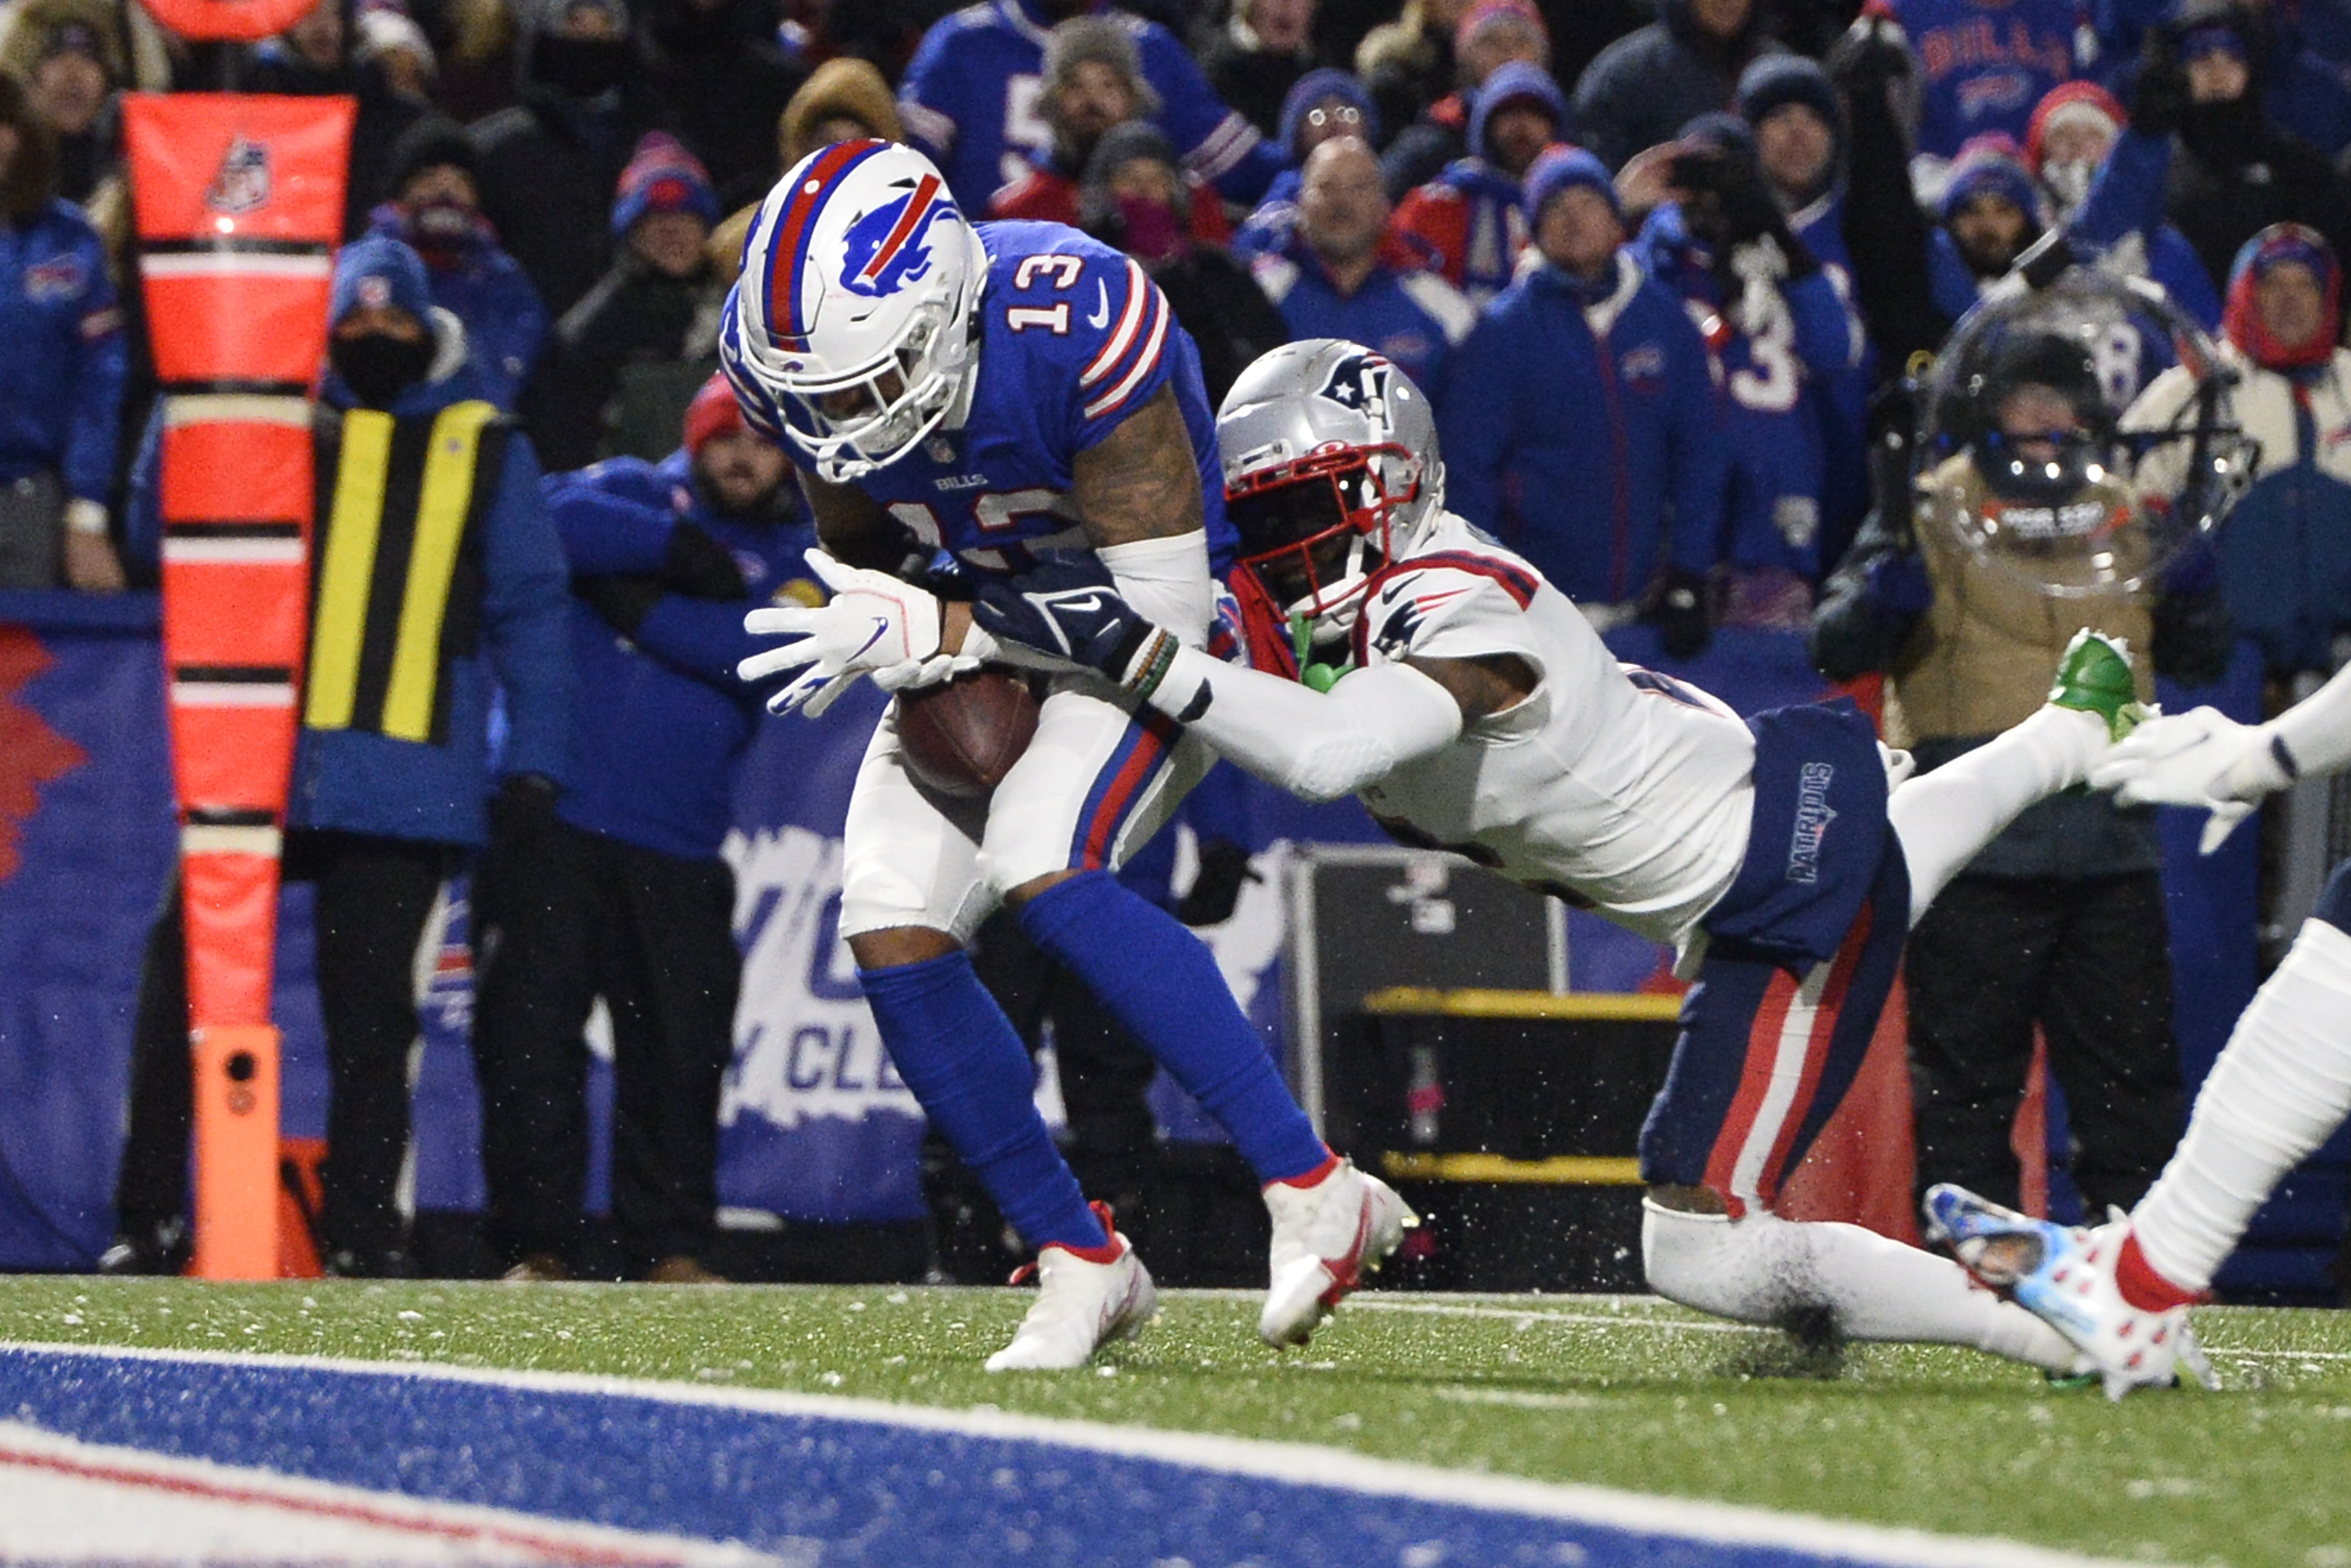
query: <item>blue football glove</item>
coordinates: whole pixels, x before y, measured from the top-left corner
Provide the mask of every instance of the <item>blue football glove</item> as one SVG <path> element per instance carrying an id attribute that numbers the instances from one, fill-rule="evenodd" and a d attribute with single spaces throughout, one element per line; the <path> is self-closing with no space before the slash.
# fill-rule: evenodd
<path id="1" fill-rule="evenodd" d="M 1076 666 L 1094 670 L 1135 696 L 1147 696 L 1164 677 L 1178 646 L 1176 639 L 1144 617 L 1119 595 L 1111 573 L 1092 552 L 1050 557 L 1019 576 L 983 580 L 972 609 L 975 623 L 999 642 L 1016 644 Z"/>

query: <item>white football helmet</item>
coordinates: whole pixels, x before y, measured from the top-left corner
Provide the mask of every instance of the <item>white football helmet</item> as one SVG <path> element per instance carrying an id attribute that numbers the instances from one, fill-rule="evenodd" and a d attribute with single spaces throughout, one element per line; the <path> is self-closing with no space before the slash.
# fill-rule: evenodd
<path id="1" fill-rule="evenodd" d="M 747 235 L 740 275 L 725 305 L 720 339 L 721 363 L 753 423 L 805 452 L 821 478 L 838 484 L 888 465 L 964 407 L 977 366 L 977 309 L 987 267 L 983 246 L 930 161 L 906 146 L 869 140 L 822 147 L 789 170 L 765 200 Z"/>
<path id="2" fill-rule="evenodd" d="M 1228 514 L 1239 538 L 1237 580 L 1260 587 L 1285 620 L 1303 616 L 1321 640 L 1350 630 L 1372 573 L 1409 552 L 1420 531 L 1442 512 L 1443 468 L 1433 413 L 1425 395 L 1401 369 L 1373 350 L 1337 339 L 1301 340 L 1269 351 L 1242 372 L 1224 400 L 1216 423 Z"/>

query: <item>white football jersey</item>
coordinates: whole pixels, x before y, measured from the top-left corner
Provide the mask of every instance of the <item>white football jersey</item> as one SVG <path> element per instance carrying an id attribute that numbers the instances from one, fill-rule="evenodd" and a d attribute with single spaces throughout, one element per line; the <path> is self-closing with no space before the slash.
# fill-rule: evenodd
<path id="1" fill-rule="evenodd" d="M 1541 676 L 1533 695 L 1510 710 L 1470 724 L 1441 752 L 1405 763 L 1360 793 L 1370 810 L 1405 841 L 1451 849 L 1516 880 L 1597 912 L 1649 939 L 1682 946 L 1698 920 L 1730 887 L 1742 864 L 1750 825 L 1754 745 L 1748 726 L 1724 704 L 1693 687 L 1616 660 L 1574 605 L 1526 562 L 1449 513 L 1441 516 L 1413 553 L 1375 578 L 1354 632 L 1359 664 L 1517 655 Z"/>

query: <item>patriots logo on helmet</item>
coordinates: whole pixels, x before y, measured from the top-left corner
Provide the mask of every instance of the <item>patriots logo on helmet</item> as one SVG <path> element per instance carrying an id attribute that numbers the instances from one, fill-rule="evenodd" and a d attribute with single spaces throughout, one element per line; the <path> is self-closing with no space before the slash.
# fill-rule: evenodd
<path id="1" fill-rule="evenodd" d="M 942 212 L 953 210 L 952 203 L 943 198 L 943 182 L 935 174 L 925 174 L 907 195 L 879 206 L 854 221 L 844 233 L 846 256 L 841 282 L 852 292 L 869 298 L 884 298 L 925 275 L 933 260 L 927 236 L 933 222 Z"/>
<path id="2" fill-rule="evenodd" d="M 225 215 L 238 215 L 259 209 L 270 201 L 273 184 L 269 146 L 240 135 L 233 137 L 203 195 L 206 208 Z"/>
<path id="3" fill-rule="evenodd" d="M 1386 420 L 1393 370 L 1387 359 L 1370 353 L 1348 357 L 1334 363 L 1318 394 L 1375 421 Z"/>

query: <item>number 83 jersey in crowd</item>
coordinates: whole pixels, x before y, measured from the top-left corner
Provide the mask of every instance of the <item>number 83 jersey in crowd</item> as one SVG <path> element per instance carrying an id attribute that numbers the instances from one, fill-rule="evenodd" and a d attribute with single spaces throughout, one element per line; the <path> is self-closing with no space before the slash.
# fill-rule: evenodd
<path id="1" fill-rule="evenodd" d="M 1030 549 L 1081 546 L 1072 488 L 1075 460 L 1171 386 L 1188 434 L 1200 479 L 1212 567 L 1220 571 L 1231 559 L 1236 538 L 1225 519 L 1213 423 L 1195 346 L 1142 267 L 1124 255 L 1063 225 L 1000 221 L 977 225 L 988 263 L 976 325 L 979 347 L 970 407 L 891 465 L 852 481 L 928 547 L 947 550 L 971 570 L 999 573 L 1021 569 Z"/>

